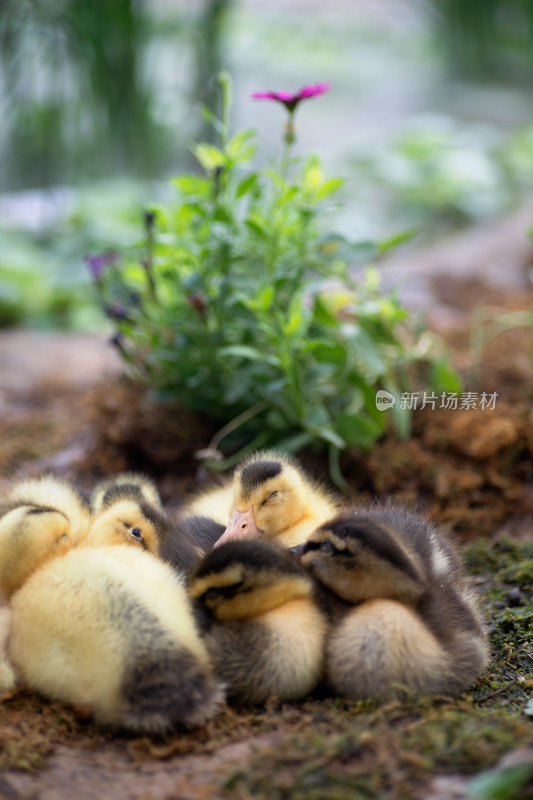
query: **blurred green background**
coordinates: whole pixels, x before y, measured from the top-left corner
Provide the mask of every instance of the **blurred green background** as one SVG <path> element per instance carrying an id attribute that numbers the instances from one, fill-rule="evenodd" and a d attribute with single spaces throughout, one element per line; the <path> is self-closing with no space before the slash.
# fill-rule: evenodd
<path id="1" fill-rule="evenodd" d="M 130 245 L 142 236 L 142 208 L 169 195 L 167 178 L 193 166 L 191 141 L 211 136 L 199 110 L 203 104 L 217 112 L 216 75 L 224 67 L 234 76 L 234 128 L 257 128 L 263 160 L 280 154 L 284 110 L 276 105 L 251 101 L 251 91 L 296 90 L 309 83 L 329 81 L 333 87 L 319 102 L 304 103 L 298 113 L 297 153 L 319 152 L 329 172 L 347 178 L 336 224 L 351 239 L 382 238 L 413 226 L 420 242 L 465 225 L 499 218 L 528 198 L 533 184 L 532 80 L 533 76 L 533 6 L 529 0 L 338 0 L 326 3 L 310 0 L 181 0 L 1 0 L 0 15 L 0 327 L 25 326 L 89 330 L 102 327 L 102 317 L 82 260 L 85 254 Z"/>

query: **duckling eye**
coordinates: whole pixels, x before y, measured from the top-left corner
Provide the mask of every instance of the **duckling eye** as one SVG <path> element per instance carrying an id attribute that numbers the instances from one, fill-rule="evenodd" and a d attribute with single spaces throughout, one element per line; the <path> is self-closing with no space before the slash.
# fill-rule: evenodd
<path id="1" fill-rule="evenodd" d="M 138 528 L 134 528 L 130 530 L 131 535 L 135 538 L 142 541 L 142 534 L 140 529 Z"/>
<path id="2" fill-rule="evenodd" d="M 332 555 L 337 550 L 330 540 L 325 540 L 320 543 L 319 548 L 321 552 L 327 555 Z"/>
<path id="3" fill-rule="evenodd" d="M 201 599 L 209 605 L 210 605 L 217 601 L 220 596 L 220 590 L 214 587 L 210 587 L 203 595 Z"/>
<path id="4" fill-rule="evenodd" d="M 271 494 L 266 497 L 262 504 L 263 505 L 271 501 L 276 499 L 278 495 L 278 491 L 273 491 Z"/>

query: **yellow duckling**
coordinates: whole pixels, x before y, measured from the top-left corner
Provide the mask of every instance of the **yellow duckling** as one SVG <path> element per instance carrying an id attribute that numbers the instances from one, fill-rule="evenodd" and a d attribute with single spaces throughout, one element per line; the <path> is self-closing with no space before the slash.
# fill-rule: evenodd
<path id="1" fill-rule="evenodd" d="M 221 486 L 194 499 L 185 509 L 185 515 L 192 514 L 210 517 L 227 526 L 215 546 L 235 539 L 254 538 L 260 536 L 274 540 L 282 547 L 290 547 L 302 543 L 320 525 L 335 515 L 339 509 L 339 503 L 328 490 L 308 476 L 294 458 L 274 451 L 258 451 L 239 464 L 235 471 L 232 482 Z"/>
<path id="2" fill-rule="evenodd" d="M 402 508 L 386 506 L 357 511 L 345 511 L 317 530 L 301 548 L 301 564 L 333 596 L 334 620 L 327 647 L 326 668 L 329 681 L 334 690 L 350 698 L 359 699 L 371 697 L 388 698 L 399 692 L 399 685 L 420 695 L 458 694 L 474 682 L 486 665 L 488 656 L 487 638 L 475 597 L 468 587 L 457 555 L 445 537 L 425 519 Z"/>
<path id="3" fill-rule="evenodd" d="M 24 506 L 52 510 L 59 512 L 66 518 L 70 527 L 69 534 L 73 547 L 85 538 L 92 521 L 91 511 L 89 506 L 75 488 L 67 482 L 51 475 L 45 475 L 40 477 L 27 479 L 16 484 L 7 491 L 0 503 L 5 507 L 20 507 Z"/>
<path id="4" fill-rule="evenodd" d="M 77 519 L 77 496 L 73 502 L 70 486 L 51 478 L 27 481 L 10 488 L 0 500 L 0 692 L 12 688 L 15 683 L 14 674 L 7 657 L 7 648 L 11 627 L 11 612 L 8 604 L 9 599 L 42 564 L 51 559 L 65 554 L 71 547 L 71 524 L 62 508 L 68 508 L 72 518 Z M 76 507 L 74 514 L 71 509 L 71 503 Z"/>
<path id="5" fill-rule="evenodd" d="M 327 621 L 315 602 L 313 583 L 305 572 L 291 557 L 265 540 L 231 541 L 212 551 L 198 564 L 189 577 L 189 593 L 196 602 L 203 625 L 203 636 L 216 673 L 226 686 L 228 698 L 239 703 L 260 704 L 274 695 L 289 701 L 304 696 L 314 688 L 322 674 Z"/>
<path id="6" fill-rule="evenodd" d="M 23 504 L 13 506 L 9 504 L 0 507 L 0 604 L 7 602 L 8 598 L 16 591 L 41 564 L 50 559 L 67 552 L 71 545 L 71 526 L 65 515 L 60 511 L 53 508 L 30 504 L 29 500 Z"/>
<path id="7" fill-rule="evenodd" d="M 170 523 L 162 507 L 158 491 L 152 481 L 145 476 L 137 473 L 127 472 L 98 484 L 93 493 L 92 504 L 94 520 L 84 543 L 91 546 L 128 544 L 158 554 L 163 540 L 167 537 Z"/>
<path id="8" fill-rule="evenodd" d="M 132 547 L 75 548 L 62 558 L 48 562 L 35 572 L 12 598 L 12 629 L 7 653 L 20 683 L 52 699 L 67 703 L 93 716 L 98 723 L 142 733 L 163 733 L 179 725 L 191 727 L 203 724 L 215 714 L 223 698 L 222 686 L 213 676 L 207 652 L 198 632 L 185 588 L 170 566 L 147 553 Z"/>

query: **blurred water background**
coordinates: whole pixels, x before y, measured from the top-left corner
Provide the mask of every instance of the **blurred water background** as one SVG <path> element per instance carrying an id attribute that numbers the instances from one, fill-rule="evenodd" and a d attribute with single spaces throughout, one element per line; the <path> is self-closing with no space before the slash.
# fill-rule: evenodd
<path id="1" fill-rule="evenodd" d="M 168 178 L 182 171 L 197 169 L 190 151 L 191 141 L 212 136 L 199 109 L 204 105 L 217 112 L 216 74 L 224 67 L 234 78 L 233 129 L 255 128 L 263 161 L 280 156 L 284 109 L 277 104 L 250 100 L 253 91 L 298 89 L 313 82 L 331 82 L 331 90 L 321 98 L 303 103 L 297 113 L 297 154 L 319 153 L 329 174 L 346 178 L 341 204 L 333 211 L 339 231 L 353 239 L 384 239 L 410 227 L 418 233 L 413 244 L 458 228 L 500 218 L 529 198 L 533 181 L 532 79 L 533 75 L 533 6 L 526 0 L 327 0 L 83 0 L 1 0 L 0 13 L 0 327 L 24 326 L 89 330 L 102 328 L 102 320 L 83 260 L 85 253 L 114 249 L 134 243 L 142 236 L 142 212 L 151 202 L 171 196 Z"/>

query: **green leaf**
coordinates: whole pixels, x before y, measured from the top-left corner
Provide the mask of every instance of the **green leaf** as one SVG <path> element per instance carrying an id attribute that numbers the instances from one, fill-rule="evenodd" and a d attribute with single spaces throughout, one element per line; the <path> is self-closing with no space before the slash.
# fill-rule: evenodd
<path id="1" fill-rule="evenodd" d="M 303 348 L 303 352 L 311 352 L 316 360 L 320 362 L 333 364 L 336 367 L 347 364 L 347 355 L 345 347 L 339 342 L 324 339 L 322 340 L 312 340 L 307 342 Z"/>
<path id="2" fill-rule="evenodd" d="M 337 192 L 345 183 L 345 179 L 341 178 L 335 178 L 323 182 L 320 188 L 315 192 L 314 196 L 316 200 L 320 200 L 324 199 Z"/>
<path id="3" fill-rule="evenodd" d="M 274 299 L 274 289 L 272 285 L 269 285 L 262 290 L 256 298 L 257 302 L 257 309 L 264 312 L 268 311 L 271 306 Z"/>
<path id="4" fill-rule="evenodd" d="M 343 449 L 346 447 L 346 443 L 342 437 L 335 431 L 331 428 L 327 427 L 319 427 L 321 428 L 316 428 L 308 429 L 311 431 L 317 436 L 330 444 L 334 445 L 337 449 Z"/>
<path id="5" fill-rule="evenodd" d="M 315 295 L 314 306 L 313 312 L 314 316 L 313 321 L 320 325 L 324 325 L 330 327 L 339 327 L 339 319 L 332 313 L 319 295 Z"/>
<path id="6" fill-rule="evenodd" d="M 289 338 L 298 333 L 303 335 L 304 331 L 306 328 L 307 317 L 302 304 L 302 297 L 299 295 L 295 295 L 292 299 L 290 305 L 287 318 L 282 326 L 282 331 L 285 336 Z"/>
<path id="7" fill-rule="evenodd" d="M 238 186 L 236 192 L 236 197 L 240 198 L 249 192 L 255 185 L 259 176 L 258 173 L 252 173 L 246 178 L 241 181 Z"/>
<path id="8" fill-rule="evenodd" d="M 304 425 L 309 432 L 340 449 L 346 448 L 346 441 L 334 430 L 328 413 L 326 409 L 323 405 L 316 403 L 304 421 Z"/>
<path id="9" fill-rule="evenodd" d="M 255 214 L 251 214 L 245 221 L 245 223 L 251 231 L 257 234 L 260 238 L 265 239 L 269 237 L 269 232 L 264 220 L 259 215 Z"/>
<path id="10" fill-rule="evenodd" d="M 468 800 L 516 800 L 521 796 L 517 793 L 526 787 L 533 774 L 533 763 L 522 763 L 504 768 L 489 770 L 481 773 L 473 778 L 468 785 L 467 796 Z"/>
<path id="11" fill-rule="evenodd" d="M 227 161 L 226 157 L 222 151 L 213 145 L 206 143 L 200 143 L 193 148 L 193 152 L 200 164 L 208 172 L 214 172 L 218 167 L 222 167 L 226 165 Z"/>
<path id="12" fill-rule="evenodd" d="M 361 413 L 354 413 L 350 414 L 342 414 L 335 419 L 335 423 L 337 431 L 348 444 L 353 447 L 365 450 L 370 450 L 375 441 L 382 435 L 384 428 L 379 426 L 376 422 L 365 414 Z"/>
<path id="13" fill-rule="evenodd" d="M 188 175 L 184 175 L 177 178 L 171 179 L 170 183 L 175 186 L 184 194 L 190 196 L 199 196 L 203 197 L 208 196 L 210 189 L 210 181 L 202 176 Z"/>
<path id="14" fill-rule="evenodd" d="M 234 375 L 231 383 L 224 393 L 224 401 L 230 406 L 244 398 L 249 397 L 253 388 L 254 376 L 251 370 L 246 371 L 242 369 Z"/>
<path id="15" fill-rule="evenodd" d="M 284 452 L 294 453 L 313 442 L 313 436 L 306 431 L 305 431 L 283 439 L 276 442 L 276 448 Z"/>
<path id="16" fill-rule="evenodd" d="M 351 326 L 350 330 L 347 325 L 345 329 L 350 331 L 347 337 L 352 348 L 355 362 L 359 369 L 364 372 L 368 380 L 373 381 L 386 372 L 386 364 L 380 348 L 376 345 L 370 336 L 363 329 L 358 326 Z"/>
<path id="17" fill-rule="evenodd" d="M 223 356 L 226 355 L 243 358 L 248 360 L 264 362 L 280 368 L 281 364 L 277 357 L 263 352 L 253 347 L 245 345 L 231 345 L 233 346 L 224 347 L 219 350 L 219 354 Z"/>
<path id="18" fill-rule="evenodd" d="M 389 238 L 379 242 L 378 247 L 381 255 L 391 249 L 411 240 L 417 233 L 416 229 L 411 228 L 398 233 Z"/>
<path id="19" fill-rule="evenodd" d="M 248 161 L 253 155 L 257 148 L 255 144 L 249 143 L 249 139 L 256 135 L 254 130 L 249 130 L 236 134 L 228 143 L 226 149 L 227 156 L 233 161 Z"/>
<path id="20" fill-rule="evenodd" d="M 433 391 L 460 392 L 462 388 L 461 380 L 459 376 L 452 367 L 448 359 L 444 357 L 438 359 L 431 364 L 431 386 Z"/>
<path id="21" fill-rule="evenodd" d="M 200 111 L 203 117 L 213 128 L 219 135 L 224 130 L 224 126 L 220 119 L 206 106 L 201 106 Z"/>

